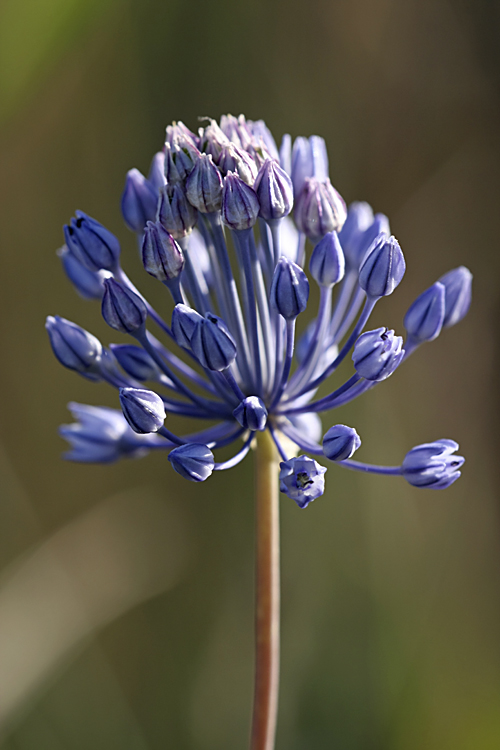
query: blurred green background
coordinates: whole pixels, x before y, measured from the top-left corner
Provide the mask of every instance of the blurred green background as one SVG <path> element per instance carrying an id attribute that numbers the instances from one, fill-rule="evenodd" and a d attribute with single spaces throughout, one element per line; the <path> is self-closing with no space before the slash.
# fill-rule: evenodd
<path id="1" fill-rule="evenodd" d="M 283 665 L 277 750 L 496 750 L 500 745 L 500 620 L 498 375 L 500 149 L 499 140 L 499 4 L 490 0 L 221 0 L 207 4 L 192 0 L 2 0 L 0 9 L 0 241 L 2 264 L 2 325 L 0 487 L 0 743 L 2 750 L 233 750 L 247 747 L 252 685 L 253 549 L 252 459 L 198 487 L 181 480 L 160 454 L 107 467 L 63 463 L 57 426 L 68 420 L 67 401 L 117 406 L 116 393 L 66 372 L 53 358 L 43 327 L 46 314 L 60 314 L 113 342 L 96 305 L 80 300 L 64 277 L 54 251 L 62 242 L 61 227 L 78 207 L 103 222 L 122 239 L 126 270 L 153 295 L 159 291 L 140 269 L 134 239 L 121 222 L 119 200 L 126 171 L 134 165 L 146 172 L 153 153 L 161 147 L 166 123 L 179 118 L 194 130 L 199 115 L 240 114 L 265 119 L 276 136 L 322 134 L 329 147 L 332 181 L 347 200 L 363 199 L 388 215 L 407 258 L 408 273 L 395 294 L 380 304 L 374 320 L 402 331 L 402 316 L 413 298 L 451 267 L 467 264 L 475 275 L 474 305 L 467 319 L 421 350 L 392 379 L 329 419 L 355 425 L 363 438 L 360 460 L 396 464 L 411 446 L 442 437 L 456 438 L 467 460 L 461 480 L 443 494 L 417 490 L 397 479 L 357 476 L 330 465 L 326 495 L 303 512 L 283 498 Z"/>

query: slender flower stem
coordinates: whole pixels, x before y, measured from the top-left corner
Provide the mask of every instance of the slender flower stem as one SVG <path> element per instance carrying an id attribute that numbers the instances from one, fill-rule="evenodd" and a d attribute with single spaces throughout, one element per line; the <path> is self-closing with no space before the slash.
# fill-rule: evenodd
<path id="1" fill-rule="evenodd" d="M 270 434 L 268 430 L 257 434 L 256 466 L 256 622 L 256 650 L 255 663 L 256 667 L 252 731 L 251 750 L 274 750 L 278 701 L 279 675 L 279 622 L 280 618 L 279 547 L 279 497 L 277 480 L 278 474 L 278 454 Z"/>

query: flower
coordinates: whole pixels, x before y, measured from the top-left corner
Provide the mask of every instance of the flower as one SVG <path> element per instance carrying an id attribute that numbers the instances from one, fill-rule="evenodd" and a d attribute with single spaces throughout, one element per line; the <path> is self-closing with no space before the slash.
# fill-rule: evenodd
<path id="1" fill-rule="evenodd" d="M 449 439 L 415 447 L 397 467 L 373 466 L 351 458 L 361 443 L 356 429 L 337 423 L 323 435 L 319 414 L 343 406 L 389 377 L 415 349 L 464 317 L 471 298 L 471 273 L 462 266 L 447 273 L 415 300 L 405 317 L 406 341 L 386 327 L 365 331 L 374 305 L 397 288 L 407 267 L 399 243 L 390 233 L 388 218 L 361 201 L 347 207 L 330 180 L 326 143 L 318 136 L 293 140 L 286 134 L 279 149 L 264 122 L 226 115 L 193 133 L 181 121 L 167 127 L 165 147 L 154 156 L 148 178 L 134 168 L 127 173 L 121 207 L 127 226 L 137 234 L 145 270 L 164 284 L 172 301 L 170 322 L 154 309 L 121 269 L 119 240 L 96 220 L 79 211 L 64 229 L 65 245 L 59 253 L 67 274 L 80 296 L 102 300 L 102 315 L 111 328 L 130 335 L 134 341 L 104 347 L 91 333 L 57 316 L 48 318 L 47 327 L 54 352 L 63 365 L 92 380 L 104 381 L 117 390 L 123 411 L 75 404 L 69 406 L 77 422 L 60 429 L 72 447 L 66 458 L 77 461 L 107 462 L 156 450 L 166 450 L 173 469 L 190 481 L 204 481 L 215 471 L 230 469 L 246 456 L 258 431 L 268 430 L 281 456 L 280 489 L 303 508 L 323 493 L 326 469 L 308 455 L 288 455 L 293 443 L 297 451 L 324 457 L 343 468 L 402 476 L 415 487 L 445 488 L 459 476 L 463 458 L 452 455 L 459 446 Z M 167 413 L 210 421 L 211 425 L 188 435 L 171 433 L 163 423 Z M 320 399 L 314 396 L 351 353 L 354 367 L 351 375 Z M 296 320 L 310 309 L 309 290 L 312 281 L 318 286 L 319 304 L 295 347 Z M 230 459 L 217 464 L 213 451 L 241 439 L 243 444 Z M 306 253 L 306 237 L 314 247 Z"/>
<path id="2" fill-rule="evenodd" d="M 280 490 L 294 500 L 300 508 L 305 508 L 311 502 L 318 497 L 323 494 L 325 482 L 324 475 L 327 469 L 319 464 L 313 459 L 307 456 L 302 455 L 291 459 L 280 464 Z"/>

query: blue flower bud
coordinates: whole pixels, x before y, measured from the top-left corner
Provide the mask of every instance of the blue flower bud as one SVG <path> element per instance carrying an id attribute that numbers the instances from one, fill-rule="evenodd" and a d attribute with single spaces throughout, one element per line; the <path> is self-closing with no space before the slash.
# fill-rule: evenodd
<path id="1" fill-rule="evenodd" d="M 266 221 L 271 221 L 280 219 L 287 215 L 291 212 L 293 205 L 293 187 L 291 179 L 285 171 L 279 166 L 278 162 L 268 159 L 264 163 L 260 169 L 255 181 L 254 187 L 260 204 L 260 208 L 259 215 Z"/>
<path id="2" fill-rule="evenodd" d="M 359 265 L 363 261 L 366 254 L 371 248 L 371 246 L 378 236 L 383 233 L 387 235 L 388 237 L 391 236 L 389 220 L 385 214 L 377 213 L 373 218 L 372 223 L 362 232 L 358 243 L 357 252 L 359 259 Z"/>
<path id="3" fill-rule="evenodd" d="M 182 184 L 186 178 L 191 172 L 200 155 L 199 150 L 186 139 L 182 138 L 171 143 L 166 142 L 164 156 L 164 172 L 167 185 L 170 190 L 176 185 Z"/>
<path id="4" fill-rule="evenodd" d="M 355 251 L 355 246 L 359 240 L 359 237 L 370 227 L 374 220 L 373 211 L 370 205 L 366 202 L 357 201 L 350 204 L 347 211 L 347 217 L 342 229 L 339 233 L 339 240 L 346 256 L 346 261 Z"/>
<path id="5" fill-rule="evenodd" d="M 191 347 L 194 354 L 202 366 L 214 371 L 222 371 L 229 367 L 235 359 L 237 352 L 235 343 L 227 328 L 221 319 L 211 313 L 207 313 L 205 318 L 201 318 L 198 322 L 193 332 L 191 339 Z"/>
<path id="6" fill-rule="evenodd" d="M 356 342 L 352 356 L 355 369 L 361 377 L 373 381 L 382 381 L 393 373 L 404 357 L 402 346 L 403 341 L 402 337 L 394 335 L 394 331 L 386 328 L 379 328 L 362 334 Z"/>
<path id="7" fill-rule="evenodd" d="M 359 274 L 359 284 L 369 297 L 376 298 L 390 295 L 402 280 L 406 269 L 404 257 L 398 242 L 392 235 L 389 239 L 385 234 L 380 234 L 373 243 L 361 266 Z"/>
<path id="8" fill-rule="evenodd" d="M 309 268 L 312 276 L 320 286 L 332 287 L 344 278 L 345 266 L 344 255 L 336 232 L 328 232 L 315 247 L 311 256 Z"/>
<path id="9" fill-rule="evenodd" d="M 327 233 L 333 231 L 339 231 L 344 224 L 347 214 L 345 204 L 341 196 L 332 186 L 329 179 L 321 181 L 315 178 L 307 178 L 303 188 L 296 199 L 295 220 L 300 232 L 305 233 L 307 237 L 313 241 L 317 241 Z"/>
<path id="10" fill-rule="evenodd" d="M 172 145 L 175 143 L 186 146 L 189 145 L 197 148 L 199 144 L 197 136 L 181 121 L 177 121 L 166 127 L 166 142 Z"/>
<path id="11" fill-rule="evenodd" d="M 256 223 L 259 213 L 259 201 L 254 190 L 235 174 L 230 171 L 224 179 L 222 198 L 222 219 L 224 223 L 234 230 L 244 230 L 249 229 Z"/>
<path id="12" fill-rule="evenodd" d="M 221 129 L 215 120 L 211 119 L 209 125 L 202 131 L 200 131 L 200 150 L 205 154 L 212 157 L 214 164 L 217 164 L 222 152 L 223 148 L 228 145 L 230 141 Z M 236 145 L 242 145 L 240 142 Z"/>
<path id="13" fill-rule="evenodd" d="M 151 275 L 163 282 L 171 281 L 179 276 L 184 266 L 184 257 L 181 249 L 177 243 L 160 222 L 152 222 L 148 221 L 145 230 L 142 245 L 142 259 L 145 270 Z"/>
<path id="14" fill-rule="evenodd" d="M 196 162 L 200 156 L 200 152 L 197 146 L 189 138 L 182 136 L 177 139 L 176 144 L 177 148 L 176 163 L 182 162 L 183 168 L 187 176 L 192 170 Z"/>
<path id="15" fill-rule="evenodd" d="M 177 447 L 169 453 L 168 458 L 174 470 L 186 479 L 198 482 L 205 481 L 212 474 L 215 462 L 213 454 L 207 446 L 202 444 L 191 443 Z"/>
<path id="16" fill-rule="evenodd" d="M 188 201 L 184 190 L 181 185 L 175 185 L 172 191 L 166 185 L 161 191 L 157 219 L 163 227 L 174 239 L 178 240 L 187 236 L 192 230 L 197 221 L 198 213 L 194 207 Z"/>
<path id="17" fill-rule="evenodd" d="M 329 172 L 328 157 L 324 139 L 318 136 L 312 136 L 308 139 L 304 137 L 298 137 L 295 141 L 293 145 L 291 161 L 291 176 L 296 200 L 304 188 L 307 178 L 315 178 L 320 181 L 324 181 L 328 179 Z"/>
<path id="18" fill-rule="evenodd" d="M 159 151 L 153 157 L 148 175 L 148 181 L 153 185 L 157 192 L 166 184 L 165 171 L 165 155 L 163 151 Z"/>
<path id="19" fill-rule="evenodd" d="M 267 422 L 268 412 L 262 400 L 255 396 L 251 396 L 244 399 L 232 413 L 235 418 L 243 428 L 253 431 L 261 431 L 265 429 Z"/>
<path id="20" fill-rule="evenodd" d="M 145 323 L 147 316 L 147 309 L 143 300 L 135 293 L 121 285 L 112 278 L 108 278 L 104 282 L 105 289 L 102 301 L 102 314 L 104 319 L 108 325 L 116 330 L 126 333 L 134 333 L 144 328 Z"/>
<path id="21" fill-rule="evenodd" d="M 125 186 L 121 201 L 121 206 L 122 212 L 125 222 L 130 230 L 141 233 L 148 220 L 154 220 L 156 214 L 158 199 L 158 191 L 152 183 L 144 177 L 140 171 L 136 169 L 132 169 L 127 174 Z"/>
<path id="22" fill-rule="evenodd" d="M 438 281 L 445 286 L 445 314 L 443 326 L 448 327 L 452 326 L 459 322 L 466 314 L 469 308 L 471 301 L 471 295 L 472 275 L 467 267 L 461 266 L 443 275 Z"/>
<path id="23" fill-rule="evenodd" d="M 260 146 L 262 151 L 265 150 L 271 159 L 275 160 L 279 160 L 279 155 L 275 140 L 271 132 L 263 120 L 252 121 L 248 120 L 246 123 L 248 129 L 251 133 L 253 140 Z M 241 122 L 241 117 L 245 121 L 244 116 L 240 115 L 239 121 Z"/>
<path id="24" fill-rule="evenodd" d="M 339 234 L 339 240 L 343 249 L 348 268 L 358 270 L 367 253 L 376 237 L 383 232 L 389 236 L 390 232 L 389 221 L 384 214 L 378 213 L 374 216 L 371 206 L 365 202 L 354 202 L 349 207 L 346 221 Z"/>
<path id="25" fill-rule="evenodd" d="M 280 463 L 280 490 L 294 500 L 300 508 L 305 508 L 312 501 L 323 494 L 325 484 L 324 475 L 327 469 L 308 456 L 303 455 Z"/>
<path id="26" fill-rule="evenodd" d="M 120 402 L 124 416 L 130 426 L 136 433 L 145 434 L 156 432 L 163 426 L 166 416 L 164 404 L 161 398 L 151 390 L 131 388 L 119 388 L 119 394 Z"/>
<path id="27" fill-rule="evenodd" d="M 445 489 L 460 477 L 461 473 L 459 469 L 463 464 L 465 459 L 460 456 L 452 455 L 458 450 L 459 446 L 454 440 L 442 439 L 434 442 L 417 446 L 410 450 L 403 461 L 401 468 L 402 475 L 410 484 L 417 487 L 435 489 Z"/>
<path id="28" fill-rule="evenodd" d="M 100 341 L 94 336 L 76 324 L 58 316 L 48 316 L 46 320 L 46 329 L 48 333 L 52 349 L 59 362 L 66 367 L 84 375 L 91 374 L 96 374 L 96 368 L 101 358 L 103 350 Z"/>
<path id="29" fill-rule="evenodd" d="M 223 146 L 217 165 L 224 176 L 229 172 L 235 172 L 248 186 L 253 186 L 258 172 L 256 164 L 250 155 L 233 143 L 229 143 Z"/>
<path id="30" fill-rule="evenodd" d="M 404 325 L 408 333 L 414 340 L 419 342 L 430 341 L 436 338 L 439 334 L 442 328 L 445 314 L 445 288 L 442 283 L 437 282 L 426 290 L 415 300 L 406 313 L 404 320 Z"/>
<path id="31" fill-rule="evenodd" d="M 124 457 L 139 457 L 147 453 L 148 447 L 158 440 L 157 436 L 149 435 L 138 435 L 130 429 L 121 411 L 105 407 L 98 407 L 74 403 L 69 403 L 69 409 L 78 422 L 68 425 L 62 425 L 59 431 L 61 436 L 71 444 L 72 450 L 64 455 L 66 459 L 79 462 L 92 463 L 109 463 Z"/>
<path id="32" fill-rule="evenodd" d="M 111 344 L 110 349 L 121 367 L 126 373 L 136 380 L 140 381 L 155 380 L 159 373 L 158 368 L 148 353 L 140 347 L 134 345 L 124 344 Z"/>
<path id="33" fill-rule="evenodd" d="M 164 158 L 164 174 L 167 186 L 171 189 L 176 185 L 183 183 L 187 175 L 181 160 L 177 165 L 175 156 L 177 155 L 178 147 L 174 146 L 167 142 L 165 145 Z"/>
<path id="34" fill-rule="evenodd" d="M 339 424 L 330 428 L 324 436 L 323 441 L 323 451 L 325 456 L 332 461 L 341 461 L 350 458 L 361 445 L 361 440 L 355 429 L 345 425 Z"/>
<path id="35" fill-rule="evenodd" d="M 188 349 L 191 345 L 191 340 L 195 329 L 197 325 L 203 318 L 198 312 L 184 304 L 180 303 L 175 306 L 172 314 L 171 329 L 174 337 L 178 345 Z"/>
<path id="36" fill-rule="evenodd" d="M 309 293 L 309 282 L 302 268 L 283 256 L 279 260 L 274 273 L 270 295 L 270 300 L 272 307 L 278 311 L 286 320 L 292 320 L 306 309 Z"/>
<path id="37" fill-rule="evenodd" d="M 252 134 L 244 115 L 240 115 L 238 118 L 229 114 L 227 115 L 222 115 L 220 123 L 220 131 L 234 144 L 241 148 L 246 149 L 252 139 Z"/>
<path id="38" fill-rule="evenodd" d="M 74 286 L 78 294 L 85 299 L 101 299 L 104 292 L 103 281 L 110 273 L 106 271 L 91 271 L 78 260 L 68 249 L 65 245 L 57 251 L 57 255 L 60 257 L 65 273 Z"/>
<path id="39" fill-rule="evenodd" d="M 222 203 L 222 178 L 220 172 L 213 162 L 211 155 L 201 154 L 193 169 L 187 179 L 185 185 L 187 198 L 190 203 L 202 213 L 210 213 L 220 210 Z"/>
<path id="40" fill-rule="evenodd" d="M 108 230 L 104 226 L 81 211 L 76 211 L 76 218 L 72 218 L 70 224 L 63 227 L 66 244 L 68 248 L 83 265 L 91 271 L 98 271 L 102 269 L 116 271 L 120 254 L 120 245 L 118 239 Z"/>

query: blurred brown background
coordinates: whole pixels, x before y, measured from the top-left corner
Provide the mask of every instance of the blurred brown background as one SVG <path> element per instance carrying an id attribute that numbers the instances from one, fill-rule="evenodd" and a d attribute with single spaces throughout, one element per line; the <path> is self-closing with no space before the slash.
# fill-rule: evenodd
<path id="1" fill-rule="evenodd" d="M 134 165 L 146 172 L 152 154 L 161 147 L 165 124 L 176 118 L 196 129 L 198 115 L 240 114 L 265 119 L 276 136 L 323 134 L 329 147 L 332 181 L 348 201 L 361 198 L 388 215 L 407 258 L 408 273 L 393 297 L 381 302 L 374 321 L 402 330 L 402 315 L 415 296 L 451 267 L 467 264 L 475 275 L 474 305 L 467 319 L 418 352 L 392 379 L 339 413 L 337 421 L 355 425 L 363 438 L 360 460 L 398 463 L 410 446 L 442 437 L 456 438 L 467 460 L 461 480 L 446 492 L 417 491 L 398 479 L 356 476 L 330 465 L 326 495 L 303 512 L 283 498 L 283 665 L 278 750 L 496 750 L 500 745 L 500 595 L 498 486 L 498 370 L 500 150 L 499 141 L 499 4 L 490 0 L 284 0 L 202 3 L 197 0 L 4 0 L 0 6 L 0 236 L 2 267 L 2 430 L 0 456 L 0 709 L 2 750 L 230 750 L 247 747 L 252 675 L 252 460 L 197 487 L 180 479 L 160 454 L 107 467 L 63 463 L 57 426 L 68 420 L 68 400 L 117 406 L 116 394 L 64 370 L 52 356 L 43 327 L 46 314 L 61 314 L 109 341 L 117 340 L 101 320 L 98 306 L 80 300 L 65 279 L 54 251 L 62 242 L 61 227 L 79 207 L 104 223 L 122 239 L 126 269 L 143 284 L 133 238 L 121 221 L 119 201 L 126 171 Z"/>

